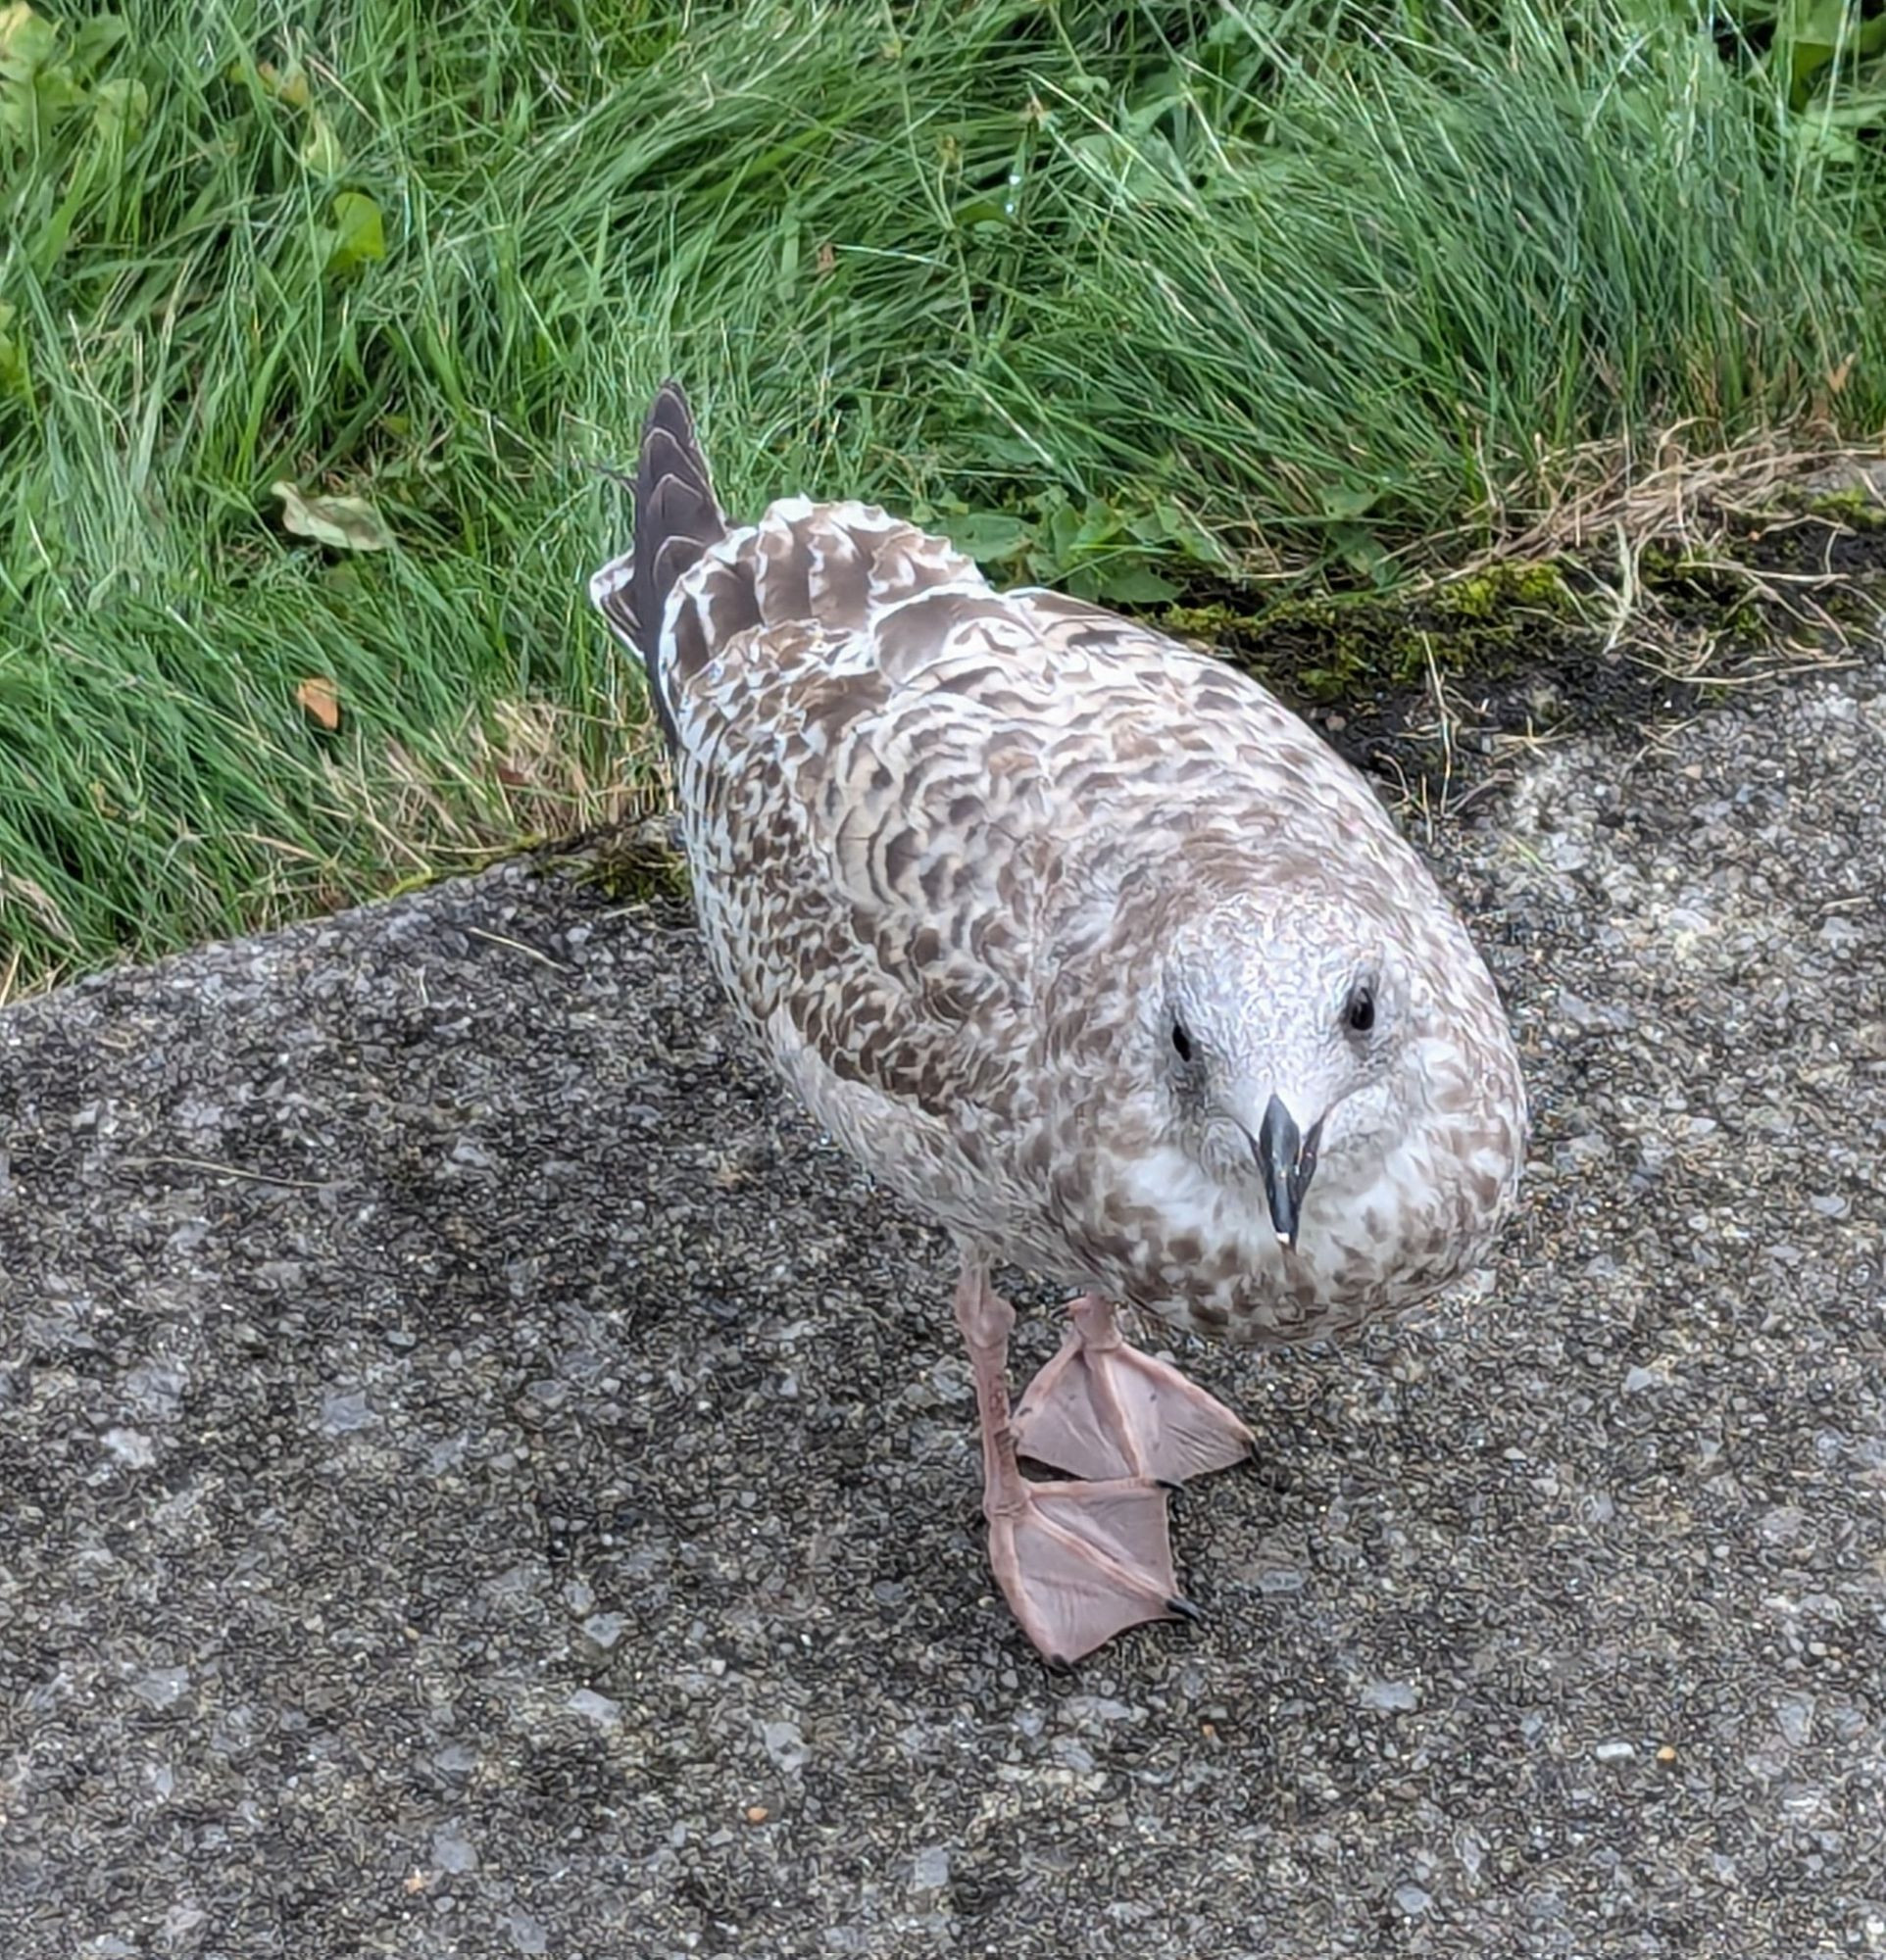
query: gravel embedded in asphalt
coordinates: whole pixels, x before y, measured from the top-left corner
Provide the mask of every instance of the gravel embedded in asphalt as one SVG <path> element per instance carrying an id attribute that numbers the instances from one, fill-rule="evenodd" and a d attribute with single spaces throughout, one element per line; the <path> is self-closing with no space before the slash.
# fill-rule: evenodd
<path id="1" fill-rule="evenodd" d="M 973 1404 L 949 1316 L 950 1250 L 814 1134 L 729 1030 L 693 932 L 667 907 L 526 862 L 323 922 L 83 983 L 0 1015 L 0 1945 L 8 1960 L 134 1956 L 1208 1955 L 1743 1955 L 1794 1960 L 1886 1951 L 1886 674 L 1878 663 L 1751 696 L 1646 744 L 1582 739 L 1515 754 L 1424 844 L 1488 949 L 1525 1051 L 1537 1121 L 1524 1206 L 1495 1268 L 1345 1351 L 1235 1352 L 1148 1330 L 1260 1431 L 1262 1463 L 1191 1486 L 1175 1503 L 1174 1548 L 1205 1624 L 1141 1628 L 1064 1679 L 1045 1673 L 992 1592 L 982 1555 Z M 1053 1297 L 1027 1288 L 1017 1377 L 1057 1343 Z"/>

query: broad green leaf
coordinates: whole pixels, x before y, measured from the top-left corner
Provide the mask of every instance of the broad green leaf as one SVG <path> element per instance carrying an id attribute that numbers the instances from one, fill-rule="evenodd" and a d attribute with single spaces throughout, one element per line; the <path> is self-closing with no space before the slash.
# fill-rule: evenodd
<path id="1" fill-rule="evenodd" d="M 953 215 L 957 226 L 964 227 L 979 224 L 1005 224 L 1012 221 L 1013 212 L 1004 199 L 988 194 L 979 194 L 973 198 L 957 207 Z"/>
<path id="2" fill-rule="evenodd" d="M 1077 136 L 1067 145 L 1067 153 L 1085 173 L 1127 201 L 1186 206 L 1192 202 L 1190 176 L 1168 141 L 1156 131 L 1147 131 L 1135 140 L 1122 133 L 1104 131 Z"/>
<path id="3" fill-rule="evenodd" d="M 1785 24 L 1790 66 L 1790 107 L 1798 113 L 1807 107 L 1817 77 L 1833 61 L 1842 47 L 1853 48 L 1853 33 L 1847 23 L 1847 0 L 1795 0 Z"/>
<path id="4" fill-rule="evenodd" d="M 124 42 L 129 33 L 128 24 L 122 16 L 102 14 L 85 19 L 77 27 L 73 36 L 71 62 L 77 74 L 89 76 L 115 49 Z"/>
<path id="5" fill-rule="evenodd" d="M 1816 120 L 1834 127 L 1858 132 L 1886 124 L 1886 90 L 1861 95 L 1843 90 L 1837 97 L 1812 106 L 1803 120 Z"/>
<path id="6" fill-rule="evenodd" d="M 82 90 L 66 63 L 56 60 L 57 31 L 53 24 L 23 3 L 0 7 L 0 130 L 28 145 L 41 141 L 62 113 L 82 100 Z"/>
<path id="7" fill-rule="evenodd" d="M 271 62 L 255 62 L 243 56 L 224 69 L 225 79 L 236 85 L 258 85 L 265 94 L 293 108 L 306 108 L 311 100 L 311 91 L 306 74 L 298 62 L 290 62 L 284 70 L 279 70 Z"/>
<path id="8" fill-rule="evenodd" d="M 23 339 L 12 330 L 16 315 L 15 307 L 0 301 L 0 394 L 25 398 L 29 393 L 25 347 Z"/>
<path id="9" fill-rule="evenodd" d="M 942 524 L 952 543 L 972 558 L 984 563 L 999 563 L 1016 557 L 1026 547 L 1032 535 L 1032 527 L 1012 514 L 998 512 L 971 512 L 947 517 Z"/>
<path id="10" fill-rule="evenodd" d="M 121 136 L 133 141 L 143 128 L 148 111 L 148 92 L 143 82 L 133 79 L 115 78 L 99 84 L 92 90 L 94 124 L 100 136 L 108 141 Z"/>
<path id="11" fill-rule="evenodd" d="M 1117 564 L 1099 564 L 1094 568 L 1100 597 L 1110 602 L 1141 605 L 1166 604 L 1178 597 L 1181 588 L 1143 564 L 1123 562 Z"/>
<path id="12" fill-rule="evenodd" d="M 13 4 L 0 8 L 0 75 L 22 81 L 47 63 L 56 45 L 57 33 L 53 24 L 25 4 Z"/>
<path id="13" fill-rule="evenodd" d="M 310 496 L 288 481 L 276 481 L 271 491 L 283 503 L 282 523 L 287 530 L 336 549 L 359 552 L 384 550 L 393 543 L 392 535 L 375 510 L 365 498 Z"/>
<path id="14" fill-rule="evenodd" d="M 291 62 L 285 70 L 279 71 L 271 63 L 265 62 L 258 65 L 256 75 L 267 92 L 290 107 L 305 108 L 310 103 L 311 91 L 306 74 L 298 62 Z"/>
<path id="15" fill-rule="evenodd" d="M 1246 4 L 1233 10 L 1227 8 L 1211 25 L 1203 38 L 1207 47 L 1225 45 L 1244 47 L 1262 43 L 1262 38 L 1272 33 L 1282 17 L 1282 10 L 1265 0 L 1259 0 L 1259 4 Z"/>
<path id="16" fill-rule="evenodd" d="M 301 162 L 313 174 L 331 179 L 339 176 L 346 169 L 346 155 L 331 125 L 317 109 L 310 115 L 310 127 L 299 152 Z"/>
<path id="17" fill-rule="evenodd" d="M 1352 519 L 1365 514 L 1377 502 L 1379 490 L 1371 485 L 1328 486 L 1320 492 L 1319 502 L 1323 515 L 1333 519 Z"/>
<path id="18" fill-rule="evenodd" d="M 1821 45 L 1830 50 L 1839 43 L 1847 27 L 1848 0 L 1794 0 L 1788 11 L 1787 31 L 1797 42 Z"/>
<path id="19" fill-rule="evenodd" d="M 1147 510 L 1134 514 L 1127 525 L 1128 533 L 1140 543 L 1173 548 L 1199 563 L 1221 566 L 1227 562 L 1221 544 L 1176 505 L 1167 500 L 1161 500 Z"/>
<path id="20" fill-rule="evenodd" d="M 1070 505 L 1061 502 L 1049 514 L 1048 545 L 1056 562 L 1066 565 L 1077 556 L 1080 538 L 1080 516 Z"/>
<path id="21" fill-rule="evenodd" d="M 1843 165 L 1857 165 L 1862 158 L 1861 146 L 1850 127 L 1843 126 L 1843 119 L 1824 104 L 1814 104 L 1802 111 L 1793 122 L 1792 133 L 1808 156 Z"/>
<path id="22" fill-rule="evenodd" d="M 382 261 L 386 257 L 383 224 L 379 207 L 372 197 L 356 191 L 343 191 L 335 195 L 331 207 L 335 237 L 326 259 L 326 270 L 337 275 L 349 274 L 368 263 Z"/>
<path id="23" fill-rule="evenodd" d="M 1362 525 L 1343 523 L 1331 526 L 1331 539 L 1342 561 L 1353 570 L 1366 577 L 1379 588 L 1386 583 L 1390 562 L 1377 539 Z"/>

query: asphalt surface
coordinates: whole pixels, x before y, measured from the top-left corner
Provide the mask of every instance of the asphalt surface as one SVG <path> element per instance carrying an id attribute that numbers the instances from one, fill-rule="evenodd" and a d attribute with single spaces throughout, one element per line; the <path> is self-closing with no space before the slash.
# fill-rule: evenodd
<path id="1" fill-rule="evenodd" d="M 1524 1206 L 1493 1270 L 1351 1348 L 1264 1355 L 1158 1341 L 1255 1423 L 1264 1462 L 1191 1487 L 1174 1511 L 1179 1568 L 1207 1622 L 1137 1630 L 1067 1679 L 1047 1675 L 991 1593 L 981 1553 L 972 1401 L 949 1321 L 949 1250 L 819 1141 L 729 1033 L 692 932 L 666 907 L 523 863 L 329 921 L 86 983 L 0 1014 L 0 1947 L 7 1960 L 146 1956 L 1196 1955 L 1843 1955 L 1886 1951 L 1886 1445 L 1881 1260 L 1886 1112 L 1886 674 L 1876 665 L 1752 696 L 1646 745 L 1577 740 L 1513 756 L 1423 841 L 1488 947 L 1526 1054 L 1538 1121 Z M 1055 1346 L 1053 1302 L 1035 1293 L 1019 1365 Z"/>

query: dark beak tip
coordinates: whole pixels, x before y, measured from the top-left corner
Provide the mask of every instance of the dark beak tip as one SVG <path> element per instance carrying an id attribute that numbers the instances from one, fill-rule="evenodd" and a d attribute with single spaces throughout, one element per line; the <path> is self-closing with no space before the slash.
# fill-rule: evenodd
<path id="1" fill-rule="evenodd" d="M 1263 1178 L 1266 1197 L 1281 1247 L 1294 1255 L 1300 1228 L 1300 1207 L 1315 1166 L 1321 1128 L 1320 1119 L 1305 1137 L 1281 1100 L 1274 1095 L 1269 1099 L 1256 1143 L 1256 1153 Z"/>

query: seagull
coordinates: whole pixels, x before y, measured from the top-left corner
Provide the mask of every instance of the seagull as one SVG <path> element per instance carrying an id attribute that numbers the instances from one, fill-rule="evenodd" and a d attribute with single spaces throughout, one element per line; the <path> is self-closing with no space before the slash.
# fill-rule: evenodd
<path id="1" fill-rule="evenodd" d="M 749 524 L 721 511 L 682 387 L 668 382 L 648 411 L 635 478 L 633 547 L 593 575 L 591 599 L 640 663 L 672 768 L 700 926 L 718 978 L 739 1018 L 822 1129 L 953 1237 L 960 1261 L 953 1304 L 978 1404 L 990 1567 L 1016 1617 L 1044 1657 L 1067 1665 L 1137 1623 L 1197 1614 L 1177 1588 L 1167 1527 L 1167 1488 L 1249 1457 L 1255 1438 L 1233 1410 L 1119 1333 L 1121 1303 L 1233 1344 L 1282 1344 L 1335 1336 L 1428 1298 L 1486 1254 L 1514 1202 L 1527 1133 L 1522 1072 L 1496 987 L 1462 922 L 1364 779 L 1250 677 L 1139 622 L 1043 588 L 997 591 L 951 543 L 861 502 L 780 498 Z M 998 1262 L 1029 1269 L 1075 1290 L 1062 1348 L 1012 1407 L 1007 1364 L 1014 1310 L 991 1283 Z M 1023 1477 L 1022 1457 L 1065 1474 L 1056 1482 Z"/>

